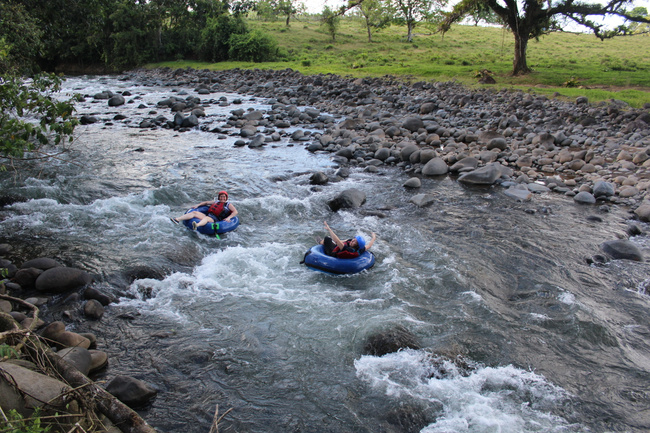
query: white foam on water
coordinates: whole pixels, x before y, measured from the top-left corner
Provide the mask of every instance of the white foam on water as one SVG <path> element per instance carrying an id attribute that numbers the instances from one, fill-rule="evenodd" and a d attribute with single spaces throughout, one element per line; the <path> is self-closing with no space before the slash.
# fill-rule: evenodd
<path id="1" fill-rule="evenodd" d="M 436 420 L 420 431 L 424 433 L 492 433 L 559 432 L 582 431 L 580 426 L 571 425 L 562 418 L 551 413 L 553 409 L 561 407 L 567 396 L 565 391 L 547 382 L 543 376 L 508 365 L 500 367 L 489 367 L 474 365 L 468 370 L 460 368 L 451 360 L 444 360 L 424 351 L 409 349 L 379 357 L 373 356 L 363 356 L 354 362 L 357 376 L 373 390 L 397 401 L 413 401 L 430 407 L 437 412 Z"/>

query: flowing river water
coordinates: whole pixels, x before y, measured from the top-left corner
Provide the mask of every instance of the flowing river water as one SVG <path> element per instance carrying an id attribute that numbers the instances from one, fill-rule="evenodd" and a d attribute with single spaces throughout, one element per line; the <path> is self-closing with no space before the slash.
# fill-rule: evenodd
<path id="1" fill-rule="evenodd" d="M 351 167 L 349 178 L 317 188 L 308 183 L 312 172 L 336 170 L 329 153 L 312 153 L 285 137 L 260 149 L 232 146 L 237 137 L 195 130 L 181 133 L 169 129 L 138 129 L 141 118 L 168 115 L 155 104 L 169 95 L 195 94 L 191 88 L 146 87 L 112 77 L 79 77 L 66 80 L 65 91 L 91 95 L 103 90 L 130 91 L 134 102 L 114 109 L 90 98 L 78 104 L 79 114 L 95 114 L 103 121 L 78 128 L 76 140 L 67 153 L 30 171 L 0 173 L 4 194 L 28 199 L 0 209 L 0 241 L 12 244 L 18 257 L 48 256 L 93 273 L 96 287 L 118 298 L 100 321 L 68 320 L 68 329 L 94 332 L 111 360 L 108 368 L 97 380 L 125 374 L 147 381 L 160 391 L 152 405 L 139 411 L 160 432 L 208 432 L 217 404 L 221 413 L 233 408 L 220 425 L 221 431 L 254 432 L 641 432 L 650 430 L 650 372 L 648 264 L 621 260 L 590 266 L 584 258 L 599 254 L 599 243 L 625 236 L 630 213 L 624 208 L 579 205 L 558 194 L 536 194 L 531 202 L 519 203 L 504 195 L 501 187 L 469 188 L 450 178 L 426 178 L 418 191 L 405 190 L 402 185 L 409 176 L 397 167 L 380 167 L 378 174 Z M 303 254 L 323 232 L 325 219 L 342 236 L 377 234 L 375 268 L 354 276 L 333 276 L 313 271 L 300 264 Z M 196 234 L 168 220 L 225 188 L 241 216 L 241 227 L 219 240 Z M 369 336 L 400 326 L 415 335 L 422 347 L 381 356 L 363 355 Z M 202 124 L 211 128 L 224 124 L 233 108 L 269 109 L 266 101 L 248 96 L 212 94 Z M 330 212 L 326 202 L 349 187 L 365 191 L 368 200 L 361 210 Z M 419 209 L 408 200 L 423 191 L 438 197 L 434 206 Z M 214 102 L 221 96 L 242 99 L 242 104 L 223 107 Z M 631 238 L 648 256 L 647 236 Z M 118 113 L 127 115 L 129 122 L 111 120 Z M 464 362 L 452 362 L 459 353 Z"/>

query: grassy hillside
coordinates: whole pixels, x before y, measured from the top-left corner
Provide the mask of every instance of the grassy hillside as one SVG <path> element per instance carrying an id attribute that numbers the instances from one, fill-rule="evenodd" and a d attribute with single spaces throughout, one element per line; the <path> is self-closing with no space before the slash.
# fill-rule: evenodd
<path id="1" fill-rule="evenodd" d="M 177 62 L 154 65 L 161 66 L 225 69 L 236 67 L 247 68 L 296 69 L 306 74 L 329 73 L 356 77 L 394 75 L 412 81 L 426 80 L 437 81 L 455 80 L 471 86 L 477 86 L 476 71 L 489 69 L 498 83 L 492 87 L 514 87 L 525 90 L 532 88 L 538 93 L 552 94 L 556 92 L 569 98 L 581 95 L 588 96 L 592 102 L 614 98 L 624 100 L 637 108 L 650 101 L 650 36 L 623 37 L 601 41 L 591 34 L 553 33 L 528 44 L 528 63 L 536 72 L 525 76 L 511 77 L 514 42 L 512 34 L 500 28 L 465 26 L 455 26 L 443 36 L 423 26 L 416 28 L 416 36 L 413 43 L 405 43 L 406 27 L 394 26 L 373 34 L 373 42 L 369 44 L 363 22 L 354 18 L 344 18 L 334 42 L 324 30 L 316 17 L 304 17 L 293 21 L 288 29 L 283 22 L 248 21 L 251 28 L 259 28 L 275 37 L 286 57 L 286 61 L 260 64 L 233 62 L 206 65 L 186 62 Z M 567 81 L 576 87 L 566 87 Z"/>

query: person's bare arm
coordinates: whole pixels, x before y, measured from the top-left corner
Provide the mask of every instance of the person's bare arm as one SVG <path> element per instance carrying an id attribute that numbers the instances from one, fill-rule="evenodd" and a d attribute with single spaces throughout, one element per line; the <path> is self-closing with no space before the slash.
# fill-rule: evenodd
<path id="1" fill-rule="evenodd" d="M 229 221 L 239 213 L 232 203 L 229 204 L 229 209 L 231 212 L 231 213 L 226 219 L 225 217 L 225 221 Z"/>
<path id="2" fill-rule="evenodd" d="M 376 239 L 376 235 L 373 231 L 372 233 L 372 237 L 370 241 L 366 244 L 365 249 L 366 251 L 370 249 L 373 245 Z"/>
<path id="3" fill-rule="evenodd" d="M 329 232 L 330 236 L 335 243 L 339 248 L 339 249 L 343 249 L 344 248 L 344 244 L 328 225 L 327 222 L 324 222 L 325 227 L 328 232 Z"/>

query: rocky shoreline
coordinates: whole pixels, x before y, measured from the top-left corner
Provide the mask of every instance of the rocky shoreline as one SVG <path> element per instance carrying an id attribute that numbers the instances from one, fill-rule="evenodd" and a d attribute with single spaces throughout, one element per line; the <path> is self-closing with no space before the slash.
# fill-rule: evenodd
<path id="1" fill-rule="evenodd" d="M 124 74 L 125 79 L 156 86 L 193 87 L 199 96 L 181 96 L 158 102 L 156 111 L 169 110 L 173 118 L 158 114 L 139 123 L 138 128 L 171 128 L 181 131 L 197 128 L 222 136 L 238 137 L 235 146 L 262 147 L 289 137 L 291 145 L 301 145 L 311 152 L 329 152 L 340 167 L 335 176 L 345 177 L 349 165 L 373 172 L 384 166 L 399 167 L 412 177 L 403 186 L 412 189 L 421 188 L 421 179 L 451 176 L 468 185 L 501 185 L 514 200 L 527 201 L 536 193 L 552 192 L 572 197 L 577 203 L 627 206 L 639 221 L 650 221 L 650 102 L 644 109 L 633 109 L 618 101 L 593 106 L 583 97 L 571 102 L 521 92 L 468 89 L 455 83 L 406 83 L 390 77 L 379 79 L 355 79 L 329 75 L 305 76 L 295 71 L 234 70 L 222 71 L 165 68 L 152 70 L 137 70 Z M 61 305 L 74 305 L 68 315 L 81 314 L 88 320 L 99 320 L 112 299 L 92 287 L 92 278 L 82 270 L 64 267 L 51 258 L 37 258 L 16 266 L 7 259 L 11 248 L 3 244 L 0 249 L 0 267 L 7 270 L 1 295 L 67 294 Z M 0 314 L 7 324 L 2 333 L 35 330 L 84 375 L 91 375 L 108 365 L 106 354 L 96 350 L 97 341 L 92 334 L 70 332 L 62 320 L 46 324 L 27 309 L 50 302 L 52 297 L 38 295 L 22 302 L 2 301 Z M 105 387 L 127 406 L 138 407 L 150 401 L 157 391 L 133 378 L 119 377 L 122 382 Z M 262 111 L 239 107 L 241 100 L 210 99 L 211 93 L 232 92 L 266 99 L 272 110 Z M 205 104 L 233 105 L 232 116 L 220 127 L 202 123 Z M 603 250 L 614 257 L 643 260 L 642 254 L 623 241 L 609 241 Z M 115 94 L 108 92 L 92 97 L 107 100 L 109 108 L 128 103 L 129 93 Z M 418 206 L 432 205 L 433 197 L 425 193 L 412 196 L 412 202 Z M 314 173 L 310 182 L 323 185 L 330 180 L 326 173 Z M 82 124 L 100 121 L 91 115 L 83 114 Z M 141 419 L 133 431 L 151 431 Z M 123 390 L 136 390 L 136 396 L 121 394 Z M 28 380 L 38 384 L 43 380 L 40 376 Z M 118 115 L 112 121 L 129 121 Z"/>
<path id="2" fill-rule="evenodd" d="M 309 151 L 331 152 L 339 164 L 363 167 L 371 172 L 383 165 L 396 165 L 415 177 L 404 186 L 419 187 L 418 178 L 454 175 L 463 183 L 483 185 L 502 184 L 515 199 L 528 200 L 531 194 L 551 191 L 573 197 L 577 202 L 628 205 L 643 222 L 650 218 L 650 205 L 646 202 L 650 185 L 650 102 L 642 109 L 634 109 L 621 101 L 613 100 L 606 104 L 590 105 L 586 97 L 580 97 L 572 102 L 516 91 L 485 89 L 472 90 L 452 82 L 407 84 L 394 78 L 374 79 L 353 79 L 330 75 L 305 76 L 294 70 L 239 70 L 218 71 L 162 68 L 129 72 L 126 77 L 140 82 L 171 87 L 190 86 L 204 99 L 214 92 L 234 92 L 267 99 L 272 108 L 268 113 L 235 108 L 227 124 L 209 131 L 241 137 L 236 146 L 260 147 L 279 140 L 287 127 L 321 128 L 322 134 L 299 130 L 290 134 L 292 141 L 304 144 Z M 143 122 L 140 127 L 171 127 L 182 130 L 190 126 L 200 126 L 201 104 L 197 98 L 188 97 L 159 102 L 159 107 L 168 106 L 175 115 L 173 122 L 162 116 Z M 231 104 L 224 99 L 207 103 Z M 310 106 L 302 112 L 297 106 Z"/>

